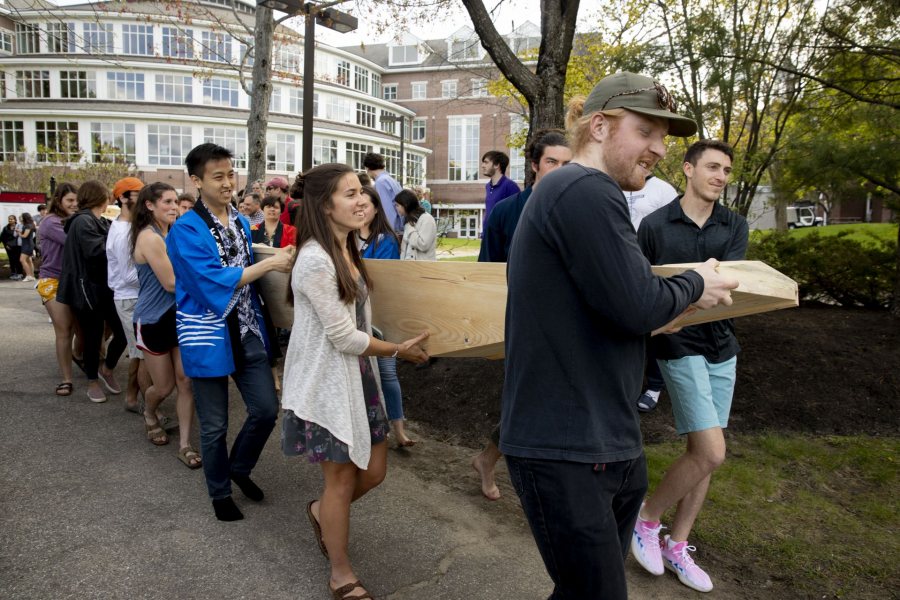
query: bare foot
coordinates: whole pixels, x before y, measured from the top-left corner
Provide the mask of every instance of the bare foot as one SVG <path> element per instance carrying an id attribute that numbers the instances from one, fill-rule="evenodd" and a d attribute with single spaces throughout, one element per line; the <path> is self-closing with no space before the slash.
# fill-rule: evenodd
<path id="1" fill-rule="evenodd" d="M 481 478 L 481 490 L 484 497 L 489 500 L 494 501 L 498 500 L 501 494 L 494 477 L 495 462 L 485 458 L 483 453 L 478 453 L 473 459 L 471 464 Z"/>

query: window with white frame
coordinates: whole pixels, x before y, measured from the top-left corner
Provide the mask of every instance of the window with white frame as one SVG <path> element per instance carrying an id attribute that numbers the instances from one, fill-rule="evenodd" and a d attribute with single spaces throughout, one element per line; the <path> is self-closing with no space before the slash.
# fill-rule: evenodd
<path id="1" fill-rule="evenodd" d="M 233 161 L 233 166 L 239 169 L 243 169 L 247 167 L 248 152 L 247 133 L 246 129 L 226 127 L 204 127 L 203 134 L 203 143 L 213 143 L 226 148 L 232 152 L 234 156 Z"/>
<path id="2" fill-rule="evenodd" d="M 123 42 L 123 54 L 148 56 L 153 54 L 153 25 L 129 24 L 123 24 L 122 28 Z"/>
<path id="3" fill-rule="evenodd" d="M 369 105 L 362 103 L 356 103 L 356 124 L 362 126 L 371 128 L 375 128 L 376 124 L 376 110 L 374 106 Z"/>
<path id="4" fill-rule="evenodd" d="M 398 116 L 394 113 L 389 111 L 381 110 L 380 117 L 380 126 L 382 131 L 396 136 L 399 125 L 399 121 L 386 120 L 385 117 L 394 118 Z"/>
<path id="5" fill-rule="evenodd" d="M 506 173 L 508 178 L 520 182 L 524 181 L 525 175 L 525 160 L 524 149 L 521 147 L 508 146 L 509 152 L 510 162 Z M 510 114 L 510 139 L 517 139 L 521 137 L 521 132 L 527 128 L 527 124 L 521 114 Z"/>
<path id="6" fill-rule="evenodd" d="M 283 113 L 282 104 L 282 88 L 279 86 L 274 86 L 273 84 L 270 99 L 269 112 L 278 113 Z"/>
<path id="7" fill-rule="evenodd" d="M 40 32 L 39 25 L 35 24 L 20 23 L 16 23 L 15 27 L 16 37 L 16 48 L 18 54 L 33 54 L 40 53 Z"/>
<path id="8" fill-rule="evenodd" d="M 427 97 L 427 82 L 411 82 L 411 99 L 415 100 L 426 99 Z"/>
<path id="9" fill-rule="evenodd" d="M 476 181 L 479 176 L 479 167 L 480 117 L 476 116 L 449 117 L 448 144 L 448 178 L 452 181 Z"/>
<path id="10" fill-rule="evenodd" d="M 398 96 L 398 85 L 395 83 L 391 84 L 384 84 L 383 89 L 383 99 L 392 101 L 397 100 Z"/>
<path id="11" fill-rule="evenodd" d="M 96 98 L 96 76 L 94 72 L 90 71 L 73 71 L 65 70 L 60 72 L 60 93 L 62 98 L 82 99 L 89 98 Z"/>
<path id="12" fill-rule="evenodd" d="M 346 163 L 351 166 L 354 170 L 360 171 L 364 170 L 363 161 L 363 157 L 368 153 L 374 150 L 373 146 L 365 144 L 350 142 L 346 142 Z"/>
<path id="13" fill-rule="evenodd" d="M 230 79 L 211 78 L 203 81 L 203 103 L 209 105 L 231 107 L 238 107 L 238 82 Z"/>
<path id="14" fill-rule="evenodd" d="M 53 53 L 75 53 L 75 27 L 74 23 L 68 22 L 49 22 L 47 25 L 47 38 L 48 52 Z"/>
<path id="15" fill-rule="evenodd" d="M 287 133 L 275 133 L 269 135 L 267 139 L 267 169 L 275 171 L 290 172 L 294 172 L 296 165 L 296 135 Z"/>
<path id="16" fill-rule="evenodd" d="M 474 97 L 485 97 L 488 95 L 487 84 L 487 80 L 483 78 L 474 78 L 470 80 L 471 91 L 470 95 Z"/>
<path id="17" fill-rule="evenodd" d="M 273 70 L 280 71 L 294 75 L 302 73 L 303 67 L 303 50 L 301 47 L 292 45 L 281 45 L 276 48 L 273 57 L 272 66 Z"/>
<path id="18" fill-rule="evenodd" d="M 411 135 L 411 141 L 416 142 L 423 142 L 426 138 L 426 134 L 427 118 L 416 118 L 412 120 Z"/>
<path id="19" fill-rule="evenodd" d="M 351 112 L 352 108 L 351 103 L 348 99 L 332 95 L 325 95 L 324 100 L 324 107 L 325 111 L 324 118 L 327 119 L 342 122 L 350 122 L 351 118 Z"/>
<path id="20" fill-rule="evenodd" d="M 337 63 L 337 73 L 336 82 L 341 85 L 348 86 L 350 85 L 350 64 L 348 61 L 340 60 Z"/>
<path id="21" fill-rule="evenodd" d="M 115 100 L 145 100 L 144 74 L 140 73 L 124 72 L 107 72 L 107 93 L 108 99 Z"/>
<path id="22" fill-rule="evenodd" d="M 19 98 L 50 98 L 50 76 L 49 71 L 37 70 L 24 70 L 22 71 L 16 71 L 16 93 Z"/>
<path id="23" fill-rule="evenodd" d="M 148 157 L 150 165 L 167 166 L 182 166 L 184 159 L 193 146 L 192 135 L 192 128 L 188 126 L 163 124 L 149 124 L 148 129 Z"/>
<path id="24" fill-rule="evenodd" d="M 67 121 L 38 121 L 34 124 L 36 128 L 37 156 L 38 162 L 78 162 L 80 155 L 78 144 L 78 123 Z"/>
<path id="25" fill-rule="evenodd" d="M 83 23 L 83 46 L 85 53 L 96 54 L 112 54 L 114 50 L 113 24 Z"/>
<path id="26" fill-rule="evenodd" d="M 337 140 L 329 138 L 323 138 L 314 136 L 313 141 L 313 152 L 312 161 L 314 166 L 322 164 L 333 163 L 337 162 L 337 154 L 338 144 Z"/>
<path id="27" fill-rule="evenodd" d="M 19 152 L 24 149 L 24 132 L 23 121 L 0 121 L 0 162 L 12 161 L 15 160 Z"/>
<path id="28" fill-rule="evenodd" d="M 441 97 L 446 99 L 447 98 L 456 98 L 457 96 L 458 83 L 457 80 L 446 80 L 441 82 Z"/>
<path id="29" fill-rule="evenodd" d="M 381 147 L 381 153 L 385 161 L 385 170 L 395 176 L 399 176 L 400 170 L 400 150 L 383 147 Z M 399 182 L 402 186 L 404 182 Z"/>
<path id="30" fill-rule="evenodd" d="M 479 38 L 475 37 L 464 40 L 452 40 L 448 42 L 448 56 L 450 60 L 455 61 L 475 60 L 481 57 L 481 47 Z"/>
<path id="31" fill-rule="evenodd" d="M 371 77 L 372 83 L 371 95 L 379 99 L 382 95 L 381 87 L 382 89 L 382 82 L 381 75 L 376 73 L 372 73 Z"/>
<path id="32" fill-rule="evenodd" d="M 201 45 L 202 47 L 201 58 L 206 61 L 231 63 L 231 43 L 230 34 L 223 32 L 203 31 L 201 34 Z"/>
<path id="33" fill-rule="evenodd" d="M 368 94 L 369 92 L 369 86 L 370 74 L 369 70 L 358 65 L 354 65 L 354 88 L 359 91 Z"/>
<path id="34" fill-rule="evenodd" d="M 289 113 L 296 115 L 302 115 L 304 106 L 303 101 L 303 89 L 291 88 L 289 94 Z"/>
<path id="35" fill-rule="evenodd" d="M 162 27 L 162 56 L 167 57 L 189 59 L 194 57 L 193 40 L 193 29 L 180 29 L 172 27 Z"/>
<path id="36" fill-rule="evenodd" d="M 407 64 L 417 64 L 419 61 L 418 45 L 414 44 L 409 45 L 395 46 L 390 47 L 389 62 L 391 66 Z"/>
<path id="37" fill-rule="evenodd" d="M 131 164 L 136 163 L 136 142 L 135 125 L 130 123 L 110 122 L 91 122 L 91 145 L 93 162 L 125 162 Z"/>
<path id="38" fill-rule="evenodd" d="M 7 54 L 11 54 L 13 51 L 13 35 L 6 31 L 0 31 L 0 52 Z"/>
<path id="39" fill-rule="evenodd" d="M 253 41 L 248 39 L 249 40 L 244 40 L 239 43 L 240 59 L 241 63 L 246 67 L 252 67 L 255 62 L 255 56 L 253 46 Z"/>
<path id="40" fill-rule="evenodd" d="M 156 102 L 187 103 L 189 104 L 193 102 L 193 77 L 187 76 L 164 74 L 156 74 L 155 79 Z"/>
<path id="41" fill-rule="evenodd" d="M 406 164 L 405 175 L 406 185 L 411 186 L 421 186 L 425 184 L 424 167 L 424 156 L 407 153 L 406 156 Z"/>

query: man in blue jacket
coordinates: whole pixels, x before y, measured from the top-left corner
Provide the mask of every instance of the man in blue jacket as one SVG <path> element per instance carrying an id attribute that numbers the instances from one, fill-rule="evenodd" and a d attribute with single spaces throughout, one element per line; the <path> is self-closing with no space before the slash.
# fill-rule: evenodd
<path id="1" fill-rule="evenodd" d="M 194 148 L 184 160 L 191 180 L 197 188 L 199 197 L 193 209 L 178 219 L 167 236 L 167 247 L 176 277 L 177 328 L 180 352 L 185 374 L 191 378 L 200 431 L 203 468 L 216 517 L 225 522 L 244 518 L 231 496 L 232 480 L 250 500 L 260 501 L 265 494 L 249 477 L 276 422 L 278 401 L 268 360 L 266 331 L 259 300 L 252 283 L 270 271 L 289 272 L 292 262 L 291 248 L 285 249 L 270 259 L 254 264 L 248 222 L 232 207 L 231 200 L 236 184 L 231 151 L 208 142 Z M 228 425 L 228 376 L 233 377 L 247 408 L 247 418 L 229 453 L 226 441 Z"/>
<path id="2" fill-rule="evenodd" d="M 690 136 L 696 132 L 695 122 L 676 113 L 673 99 L 661 84 L 643 75 L 620 73 L 601 79 L 586 100 L 572 100 L 567 117 L 573 161 L 544 177 L 526 205 L 515 233 L 508 263 L 508 297 L 506 313 L 506 365 L 501 418 L 500 451 L 505 454 L 510 476 L 555 589 L 551 598 L 627 599 L 624 563 L 636 518 L 647 487 L 647 473 L 635 400 L 641 388 L 646 334 L 663 331 L 693 304 L 702 309 L 730 302 L 730 291 L 739 283 L 717 275 L 714 260 L 683 274 L 668 278 L 654 276 L 638 245 L 622 190 L 638 190 L 666 152 L 665 135 Z"/>

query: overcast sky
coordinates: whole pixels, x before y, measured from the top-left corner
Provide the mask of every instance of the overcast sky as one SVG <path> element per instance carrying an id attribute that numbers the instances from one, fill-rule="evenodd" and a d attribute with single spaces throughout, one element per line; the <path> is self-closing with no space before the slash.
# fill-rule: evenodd
<path id="1" fill-rule="evenodd" d="M 499 8 L 496 12 L 495 21 L 499 33 L 508 33 L 514 25 L 518 26 L 527 21 L 540 25 L 540 0 L 484 0 L 489 11 L 499 3 Z M 378 34 L 367 23 L 365 18 L 357 14 L 361 25 L 355 33 L 341 34 L 319 27 L 317 31 L 317 38 L 327 44 L 335 46 L 344 46 L 357 44 L 364 42 L 384 43 L 390 40 L 391 34 Z M 465 25 L 470 25 L 470 21 L 460 1 L 457 10 L 419 29 L 412 30 L 413 34 L 422 39 L 441 39 Z M 593 9 L 600 6 L 601 0 L 582 0 L 579 17 L 583 16 Z M 85 0 L 55 0 L 58 5 L 83 4 Z M 355 14 L 355 9 L 347 11 Z M 352 0 L 347 4 L 353 6 Z"/>

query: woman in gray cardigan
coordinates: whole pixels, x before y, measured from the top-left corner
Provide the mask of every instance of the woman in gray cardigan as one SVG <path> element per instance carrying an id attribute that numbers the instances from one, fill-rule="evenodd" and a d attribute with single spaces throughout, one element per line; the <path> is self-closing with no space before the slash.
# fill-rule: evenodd
<path id="1" fill-rule="evenodd" d="M 298 248 L 290 280 L 295 319 L 286 355 L 282 404 L 284 411 L 282 445 L 286 456 L 305 454 L 310 462 L 321 464 L 325 484 L 323 495 L 307 504 L 307 513 L 321 551 L 331 562 L 330 590 L 334 598 L 371 598 L 353 572 L 348 553 L 350 503 L 380 484 L 386 473 L 388 426 L 375 356 L 399 357 L 419 364 L 429 357 L 420 345 L 428 336 L 428 332 L 398 344 L 372 337 L 368 278 L 356 244 L 356 233 L 365 218 L 360 181 L 349 165 L 325 164 L 314 168 L 296 179 L 303 192 L 297 239 Z"/>

